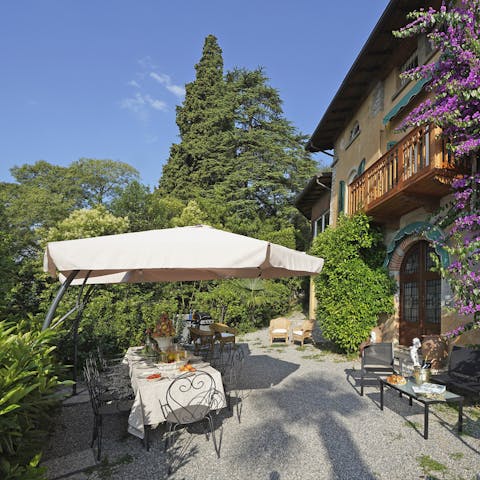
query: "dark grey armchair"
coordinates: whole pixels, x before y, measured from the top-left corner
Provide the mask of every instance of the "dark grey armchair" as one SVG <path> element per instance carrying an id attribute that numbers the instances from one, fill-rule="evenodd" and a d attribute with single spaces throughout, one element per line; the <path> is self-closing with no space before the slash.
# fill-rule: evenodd
<path id="1" fill-rule="evenodd" d="M 367 378 L 377 378 L 380 376 L 388 375 L 396 372 L 394 365 L 394 356 L 393 343 L 389 342 L 384 342 L 382 343 L 375 343 L 365 346 L 362 352 L 361 363 L 361 371 L 360 394 L 363 397 L 364 389 L 364 380 Z"/>

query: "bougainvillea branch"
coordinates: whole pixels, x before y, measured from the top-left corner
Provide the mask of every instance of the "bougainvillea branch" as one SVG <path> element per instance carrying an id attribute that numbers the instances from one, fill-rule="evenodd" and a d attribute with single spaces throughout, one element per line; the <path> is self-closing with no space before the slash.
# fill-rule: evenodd
<path id="1" fill-rule="evenodd" d="M 480 328 L 480 217 L 478 213 L 480 209 L 479 198 L 474 194 L 480 190 L 480 174 L 459 178 L 453 182 L 454 194 L 454 203 L 453 208 L 456 212 L 456 217 L 453 223 L 449 224 L 447 236 L 437 241 L 449 254 L 453 260 L 446 268 L 438 265 L 443 277 L 447 279 L 451 287 L 454 297 L 454 305 L 459 314 L 473 316 L 473 320 L 448 332 L 444 333 L 445 337 L 452 339 L 470 330 Z"/>
<path id="2" fill-rule="evenodd" d="M 411 12 L 408 17 L 412 22 L 393 34 L 400 38 L 414 36 L 422 33 L 426 34 L 432 45 L 440 54 L 435 62 L 412 69 L 402 74 L 406 78 L 414 80 L 429 79 L 426 89 L 432 93 L 432 97 L 426 100 L 410 112 L 401 124 L 400 129 L 432 123 L 441 127 L 449 148 L 457 159 L 466 158 L 480 149 L 480 0 L 460 0 L 455 7 L 454 2 L 448 5 L 444 2 L 438 11 L 432 8 Z"/>

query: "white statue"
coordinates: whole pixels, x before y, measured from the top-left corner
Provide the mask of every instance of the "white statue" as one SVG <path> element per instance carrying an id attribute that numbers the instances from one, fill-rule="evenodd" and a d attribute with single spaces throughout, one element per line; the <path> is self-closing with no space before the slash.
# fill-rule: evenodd
<path id="1" fill-rule="evenodd" d="M 421 348 L 421 343 L 419 339 L 420 338 L 414 338 L 413 341 L 412 346 L 408 348 L 410 348 L 410 356 L 412 360 L 414 366 L 418 367 L 420 366 L 418 350 Z"/>

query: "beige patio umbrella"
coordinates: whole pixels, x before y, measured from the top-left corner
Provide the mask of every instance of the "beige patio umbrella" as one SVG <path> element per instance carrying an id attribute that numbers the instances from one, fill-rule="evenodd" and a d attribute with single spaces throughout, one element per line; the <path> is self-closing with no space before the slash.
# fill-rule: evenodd
<path id="1" fill-rule="evenodd" d="M 200 225 L 195 226 L 138 232 L 48 243 L 44 256 L 44 270 L 54 277 L 58 276 L 62 284 L 48 311 L 42 329 L 50 326 L 59 303 L 69 285 L 82 285 L 76 306 L 56 323 L 62 322 L 69 314 L 78 311 L 74 326 L 74 380 L 77 380 L 77 347 L 78 327 L 84 306 L 90 295 L 92 286 L 98 284 L 207 280 L 231 278 L 272 278 L 314 275 L 322 271 L 323 259 L 268 242 Z M 88 288 L 83 301 L 81 297 L 84 285 L 93 285 Z"/>
<path id="2" fill-rule="evenodd" d="M 321 271 L 323 264 L 323 259 L 316 257 L 272 243 L 202 225 L 155 230 L 48 243 L 44 257 L 44 270 L 54 277 L 58 274 L 62 284 L 73 272 L 78 271 L 70 284 L 102 284 L 202 280 L 210 280 L 230 278 L 272 278 L 315 275 Z"/>

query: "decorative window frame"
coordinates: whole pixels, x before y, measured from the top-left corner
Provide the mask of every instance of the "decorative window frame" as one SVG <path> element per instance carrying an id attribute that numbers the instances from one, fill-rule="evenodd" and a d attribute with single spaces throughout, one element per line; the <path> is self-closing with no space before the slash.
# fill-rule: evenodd
<path id="1" fill-rule="evenodd" d="M 352 129 L 350 131 L 347 143 L 345 147 L 346 151 L 350 146 L 360 134 L 361 132 L 360 126 L 358 120 L 356 120 L 353 125 Z"/>

